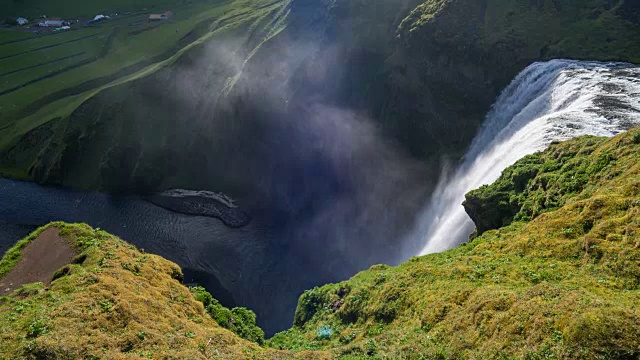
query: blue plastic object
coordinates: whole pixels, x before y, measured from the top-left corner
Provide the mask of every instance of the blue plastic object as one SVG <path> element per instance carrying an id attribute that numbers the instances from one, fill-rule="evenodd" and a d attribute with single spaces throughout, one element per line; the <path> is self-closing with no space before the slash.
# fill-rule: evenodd
<path id="1" fill-rule="evenodd" d="M 333 334 L 333 330 L 331 328 L 327 327 L 321 327 L 317 332 L 318 337 L 323 338 L 328 338 Z"/>

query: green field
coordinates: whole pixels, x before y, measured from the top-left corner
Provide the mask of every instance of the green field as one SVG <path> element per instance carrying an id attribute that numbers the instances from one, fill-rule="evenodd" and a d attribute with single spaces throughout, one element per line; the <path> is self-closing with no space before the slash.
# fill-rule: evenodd
<path id="1" fill-rule="evenodd" d="M 169 9 L 183 9 L 202 2 L 197 0 L 114 0 L 94 2 L 90 1 L 68 0 L 63 1 L 59 0 L 50 1 L 30 0 L 24 0 L 20 1 L 7 1 L 2 4 L 4 17 L 16 17 L 21 16 L 29 18 L 35 18 L 44 15 L 51 17 L 64 17 L 68 18 L 85 17 L 92 17 L 97 14 L 108 14 L 132 12 L 144 9 L 162 11 Z"/>
<path id="2" fill-rule="evenodd" d="M 168 1 L 154 2 L 148 1 L 111 1 L 109 9 L 103 5 L 77 1 L 75 5 L 40 3 L 31 7 L 30 2 L 13 3 L 9 8 L 9 15 L 33 16 L 42 13 L 66 19 L 80 18 L 85 20 L 71 26 L 70 30 L 56 31 L 22 27 L 0 29 L 0 130 L 3 135 L 0 140 L 0 150 L 4 151 L 14 145 L 28 132 L 55 119 L 65 120 L 78 106 L 102 90 L 149 75 L 164 67 L 172 64 L 189 50 L 216 36 L 236 31 L 247 34 L 257 25 L 273 19 L 275 14 L 283 14 L 289 1 L 244 0 L 240 1 Z M 171 10 L 175 15 L 167 21 L 148 23 L 148 13 Z M 88 26 L 85 21 L 98 13 L 111 14 L 111 19 Z M 24 167 L 17 167 L 14 173 L 8 166 L 2 174 L 27 179 Z M 37 158 L 38 151 L 31 151 L 26 164 Z"/>

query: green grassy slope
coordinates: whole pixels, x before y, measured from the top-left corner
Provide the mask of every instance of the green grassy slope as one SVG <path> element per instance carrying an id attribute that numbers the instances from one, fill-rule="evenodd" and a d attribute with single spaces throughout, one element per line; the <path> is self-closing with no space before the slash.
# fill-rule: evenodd
<path id="1" fill-rule="evenodd" d="M 147 23 L 149 10 L 139 9 L 130 14 L 115 16 L 111 20 L 100 22 L 94 27 L 86 27 L 80 24 L 74 25 L 72 31 L 34 36 L 15 42 L 3 39 L 6 34 L 10 39 L 15 31 L 4 30 L 0 32 L 0 57 L 3 67 L 2 73 L 11 73 L 0 78 L 2 85 L 0 92 L 0 114 L 4 126 L 40 110 L 39 118 L 46 117 L 48 113 L 55 113 L 57 107 L 51 105 L 57 100 L 73 95 L 85 95 L 92 90 L 98 90 L 108 84 L 136 73 L 148 74 L 156 65 L 209 36 L 220 27 L 224 27 L 226 19 L 249 14 L 268 2 L 255 0 L 251 1 L 221 2 L 199 2 L 183 7 L 172 7 L 177 14 L 168 21 L 159 23 Z M 249 20 L 258 14 L 253 13 L 243 20 Z M 71 55 L 78 55 L 72 59 L 60 60 Z M 45 111 L 41 110 L 42 106 L 49 106 Z M 38 68 L 29 68 L 38 64 Z"/>
<path id="2" fill-rule="evenodd" d="M 29 32 L 38 28 L 15 30 L 3 29 L 0 34 L 0 58 L 4 58 L 2 73 L 16 71 L 12 79 L 3 79 L 4 85 L 3 92 L 42 78 L 40 74 L 24 70 L 29 65 L 40 65 L 38 71 L 48 73 L 59 70 L 59 65 L 47 66 L 48 62 L 73 54 L 84 53 L 82 58 L 76 59 L 75 64 L 81 64 L 80 59 L 103 60 L 96 66 L 85 67 L 80 71 L 71 72 L 65 71 L 63 76 L 33 87 L 33 91 L 40 89 L 41 93 L 30 96 L 28 92 L 22 96 L 24 102 L 31 102 L 44 94 L 73 86 L 75 77 L 82 81 L 98 78 L 105 73 L 113 72 L 113 69 L 102 69 L 109 64 L 112 67 L 120 68 L 147 58 L 151 58 L 158 53 L 176 46 L 177 40 L 192 30 L 195 24 L 191 21 L 184 22 L 209 9 L 223 6 L 224 2 L 196 2 L 190 5 L 174 3 L 170 8 L 176 10 L 176 15 L 170 22 L 149 24 L 146 19 L 152 10 L 148 6 L 153 2 L 147 2 L 146 6 L 139 6 L 130 12 L 114 15 L 115 11 L 108 12 L 113 15 L 111 20 L 100 22 L 91 27 L 87 27 L 86 20 L 93 17 L 95 11 L 88 11 L 82 15 L 80 24 L 72 24 L 72 30 L 60 32 L 42 32 L 36 35 Z M 84 8 L 101 6 L 88 2 L 70 2 L 69 7 L 80 11 Z M 20 108 L 24 103 L 14 101 L 21 96 L 8 97 L 2 96 L 3 104 L 9 103 Z M 67 9 L 61 12 L 60 16 L 69 19 L 74 12 Z M 16 33 L 30 35 L 17 40 L 13 39 Z M 37 8 L 38 2 L 26 1 L 19 4 L 32 3 L 28 6 Z M 177 23 L 181 23 L 184 32 L 176 32 Z M 62 2 L 47 2 L 42 4 L 62 5 Z M 3 107 L 5 117 L 9 110 Z M 85 39 L 85 41 L 73 41 L 77 39 Z"/>
<path id="3" fill-rule="evenodd" d="M 341 358 L 474 359 L 636 359 L 640 354 L 640 129 L 610 139 L 585 137 L 554 145 L 544 152 L 527 157 L 505 171 L 499 181 L 469 195 L 501 193 L 505 187 L 529 189 L 521 197 L 518 190 L 510 192 L 513 201 L 523 210 L 534 209 L 545 198 L 549 205 L 529 222 L 530 215 L 497 230 L 488 231 L 470 243 L 446 252 L 415 258 L 395 268 L 377 265 L 347 281 L 309 290 L 301 296 L 292 328 L 267 341 L 270 346 L 289 349 L 332 349 L 334 355 Z M 478 199 L 487 208 L 495 207 L 500 200 L 489 196 Z M 582 183 L 578 188 L 571 181 Z"/>
<path id="4" fill-rule="evenodd" d="M 78 0 L 54 1 L 22 0 L 17 1 L 9 0 L 5 0 L 2 4 L 4 17 L 16 17 L 21 16 L 30 19 L 38 18 L 43 15 L 50 17 L 72 18 L 83 17 L 92 17 L 98 14 L 110 15 L 116 13 L 126 13 L 142 9 L 155 10 L 156 12 L 163 11 L 174 8 L 183 8 L 191 4 L 198 3 L 204 1 L 193 0 L 189 1 L 185 0 L 113 0 L 94 2 Z M 221 1 L 213 1 L 213 3 L 218 3 Z"/>
<path id="5" fill-rule="evenodd" d="M 471 55 L 479 51 L 507 66 L 509 78 L 531 61 L 566 57 L 578 59 L 640 62 L 640 46 L 634 39 L 640 30 L 640 23 L 634 13 L 638 7 L 633 1 L 623 0 L 612 1 L 602 0 L 577 1 L 573 0 L 539 1 L 518 0 L 514 1 L 492 0 L 481 2 L 466 0 L 448 1 L 430 0 L 415 8 L 403 21 L 398 30 L 400 36 L 410 43 L 425 36 L 436 45 L 455 47 L 456 52 Z"/>
<path id="6" fill-rule="evenodd" d="M 5 155 L 0 157 L 1 175 L 24 179 L 42 179 L 57 171 L 63 153 L 72 145 L 67 138 L 69 134 L 83 133 L 99 119 L 84 118 L 70 125 L 70 116 L 84 103 L 108 89 L 120 87 L 107 96 L 113 102 L 127 98 L 127 84 L 146 78 L 182 60 L 184 54 L 203 51 L 205 45 L 226 37 L 248 38 L 256 34 L 272 34 L 278 31 L 280 24 L 271 20 L 287 14 L 280 11 L 289 1 L 240 0 L 231 2 L 206 2 L 182 3 L 170 8 L 177 14 L 169 21 L 149 24 L 146 20 L 149 11 L 140 9 L 127 15 L 116 16 L 93 27 L 82 27 L 72 31 L 15 39 L 16 31 L 0 31 L 0 59 L 4 75 L 0 74 L 0 150 Z M 102 160 L 87 157 L 93 171 L 84 178 L 76 178 L 74 186 L 99 187 L 99 168 L 94 167 Z M 105 129 L 104 134 L 110 144 L 104 144 L 105 148 L 92 148 L 90 152 L 102 155 L 121 141 L 127 142 L 120 135 L 108 136 Z M 112 123 L 104 126 L 119 134 L 118 124 Z M 256 46 L 261 42 L 247 42 L 243 45 Z M 162 137 L 152 141 L 162 143 Z M 158 121 L 150 126 L 158 126 Z"/>
<path id="7" fill-rule="evenodd" d="M 65 266 L 65 272 L 59 271 L 49 287 L 39 283 L 24 285 L 9 296 L 0 297 L 0 358 L 5 359 L 275 359 L 326 357 L 321 353 L 314 354 L 278 352 L 263 348 L 240 337 L 260 342 L 262 333 L 255 325 L 255 314 L 243 308 L 225 309 L 201 288 L 188 289 L 181 284 L 182 273 L 178 266 L 160 257 L 142 252 L 114 236 L 81 224 L 52 223 L 38 230 L 11 249 L 0 262 L 0 277 L 18 261 L 21 250 L 43 230 L 52 226 L 58 228 L 62 237 L 80 252 L 74 263 Z M 226 330 L 222 326 L 229 328 L 238 334 Z M 203 300 L 207 303 L 207 310 L 203 306 Z"/>

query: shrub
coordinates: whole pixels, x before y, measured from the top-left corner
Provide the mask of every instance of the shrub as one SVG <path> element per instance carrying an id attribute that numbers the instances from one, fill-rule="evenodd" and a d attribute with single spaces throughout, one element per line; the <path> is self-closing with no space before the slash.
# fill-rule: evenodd
<path id="1" fill-rule="evenodd" d="M 256 325 L 256 316 L 254 312 L 242 307 L 238 307 L 231 309 L 225 307 L 201 286 L 190 287 L 190 290 L 195 299 L 203 303 L 207 312 L 219 325 L 232 331 L 244 339 L 261 344 L 264 342 L 264 333 L 262 329 Z"/>
<path id="2" fill-rule="evenodd" d="M 49 331 L 43 319 L 38 319 L 31 323 L 30 323 L 27 329 L 26 337 L 29 338 L 35 338 L 42 335 L 46 334 Z"/>
<path id="3" fill-rule="evenodd" d="M 317 287 L 310 290 L 305 291 L 299 300 L 298 306 L 297 306 L 294 318 L 294 326 L 302 326 L 314 316 L 317 311 L 323 307 L 326 301 L 326 293 L 321 290 L 321 289 Z"/>
<path id="4" fill-rule="evenodd" d="M 195 286 L 197 287 L 191 287 L 190 290 L 195 299 L 203 303 L 204 307 L 207 308 L 212 302 L 214 300 L 212 295 L 208 292 L 207 292 L 205 288 L 200 286 Z"/>
<path id="5" fill-rule="evenodd" d="M 172 267 L 170 275 L 171 275 L 171 277 L 181 283 L 184 281 L 184 275 L 181 270 L 181 269 L 176 267 Z"/>

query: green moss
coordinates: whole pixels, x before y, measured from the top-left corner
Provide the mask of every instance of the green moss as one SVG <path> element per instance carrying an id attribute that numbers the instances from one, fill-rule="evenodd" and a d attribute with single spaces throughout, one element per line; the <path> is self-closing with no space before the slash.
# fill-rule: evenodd
<path id="1" fill-rule="evenodd" d="M 176 265 L 155 255 L 141 253 L 133 246 L 101 230 L 95 230 L 84 224 L 67 224 L 58 222 L 39 229 L 14 247 L 10 253 L 14 254 L 22 249 L 42 231 L 51 226 L 58 228 L 63 239 L 82 251 L 82 257 L 65 267 L 64 276 L 58 271 L 55 280 L 46 289 L 42 283 L 25 284 L 8 296 L 0 297 L 0 356 L 13 359 L 124 358 L 167 358 L 180 359 L 231 358 L 236 359 L 305 358 L 305 355 L 296 355 L 265 350 L 221 327 L 209 316 L 198 299 L 207 302 L 209 308 L 218 303 L 202 289 L 193 292 L 195 296 L 175 279 Z M 229 328 L 243 337 L 256 342 L 263 339 L 263 333 L 255 324 L 255 314 L 243 308 L 230 309 Z M 20 256 L 5 257 L 2 263 L 6 269 Z M 121 264 L 131 264 L 129 269 L 124 268 Z"/>
<path id="2" fill-rule="evenodd" d="M 552 144 L 549 149 L 526 157 L 504 171 L 500 178 L 494 183 L 468 193 L 464 205 L 467 212 L 476 223 L 479 233 L 507 225 L 516 220 L 528 221 L 546 212 L 558 209 L 572 199 L 585 198 L 592 195 L 594 190 L 610 183 L 623 174 L 624 167 L 617 166 L 617 158 L 626 153 L 619 149 L 604 149 L 600 146 L 605 142 L 605 138 L 583 137 L 570 142 L 561 144 Z M 579 233 L 590 230 L 583 228 L 588 224 L 582 224 L 579 229 L 567 228 L 564 234 Z M 636 130 L 630 132 L 629 142 L 635 144 Z M 626 187 L 632 192 L 636 182 L 630 182 Z"/>
<path id="3" fill-rule="evenodd" d="M 640 356 L 640 221 L 640 129 L 610 139 L 586 137 L 552 145 L 547 151 L 527 157 L 505 171 L 501 180 L 481 190 L 483 194 L 507 194 L 521 210 L 531 197 L 546 198 L 549 202 L 535 202 L 543 211 L 532 219 L 512 221 L 506 226 L 487 231 L 469 244 L 442 253 L 413 258 L 396 268 L 378 264 L 346 281 L 310 289 L 301 296 L 292 328 L 264 341 L 266 347 L 296 351 L 275 353 L 257 346 L 265 336 L 255 323 L 255 314 L 244 308 L 225 309 L 203 288 L 186 289 L 175 280 L 178 266 L 158 257 L 138 252 L 134 247 L 106 233 L 81 224 L 54 223 L 64 238 L 82 252 L 82 260 L 68 266 L 69 270 L 46 290 L 42 283 L 24 285 L 10 296 L 0 298 L 0 352 L 21 357 L 68 358 L 82 354 L 106 359 L 126 353 L 179 358 L 248 358 L 329 357 L 348 359 L 374 358 L 431 359 L 467 358 L 500 359 L 628 359 Z M 7 269 L 19 259 L 19 253 L 42 229 L 16 245 L 1 263 Z M 577 187 L 569 183 L 580 173 L 586 177 Z M 530 190 L 544 183 L 544 194 Z M 87 329 L 98 329 L 86 336 Z"/>
<path id="4" fill-rule="evenodd" d="M 602 179 L 608 177 L 613 169 L 614 155 L 606 152 L 599 152 L 591 157 L 597 146 L 605 140 L 593 137 L 585 137 L 567 144 L 554 144 L 546 151 L 527 156 L 505 170 L 499 179 L 494 183 L 468 193 L 464 205 L 467 212 L 477 225 L 480 234 L 488 230 L 506 226 L 514 220 L 530 220 L 545 212 L 557 209 L 588 187 L 597 187 Z"/>
<path id="5" fill-rule="evenodd" d="M 202 287 L 199 286 L 195 287 L 191 287 L 190 290 L 195 299 L 202 302 L 207 312 L 219 325 L 232 331 L 244 339 L 261 344 L 264 342 L 264 333 L 262 329 L 256 325 L 256 316 L 254 312 L 243 307 L 236 307 L 229 309 L 220 304 L 213 296 Z"/>

